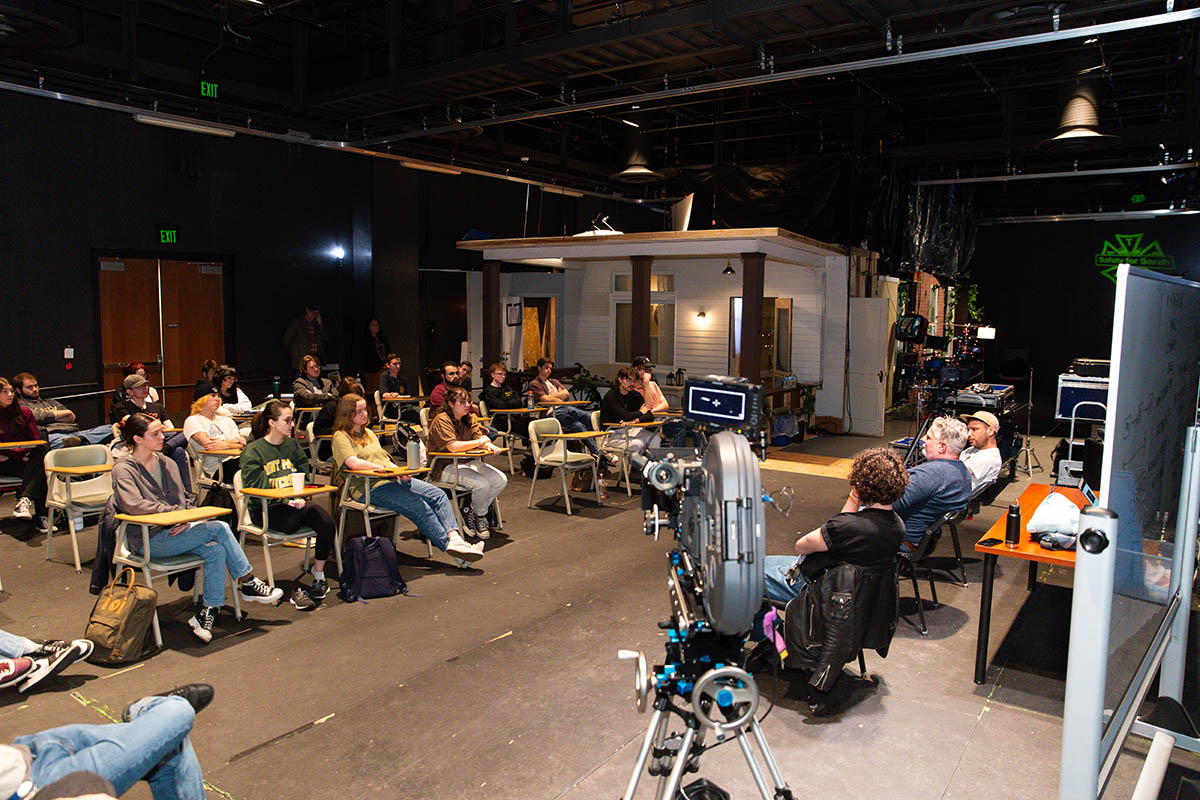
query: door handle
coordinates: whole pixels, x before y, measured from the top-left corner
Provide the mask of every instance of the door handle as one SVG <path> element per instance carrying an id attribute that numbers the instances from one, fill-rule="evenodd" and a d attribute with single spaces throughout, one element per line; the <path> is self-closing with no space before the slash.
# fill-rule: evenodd
<path id="1" fill-rule="evenodd" d="M 879 382 L 882 383 L 884 380 L 884 371 L 880 371 L 877 373 Z"/>

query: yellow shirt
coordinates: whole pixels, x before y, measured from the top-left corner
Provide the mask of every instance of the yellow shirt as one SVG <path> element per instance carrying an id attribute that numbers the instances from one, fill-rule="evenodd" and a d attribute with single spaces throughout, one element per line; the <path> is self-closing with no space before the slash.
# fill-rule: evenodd
<path id="1" fill-rule="evenodd" d="M 362 438 L 354 439 L 344 431 L 336 431 L 332 437 L 332 450 L 339 485 L 347 479 L 343 469 L 343 464 L 351 455 L 383 467 L 395 467 L 394 463 L 381 446 L 377 437 L 373 431 L 366 429 Z M 351 480 L 350 489 L 351 496 L 356 500 L 361 500 L 366 480 L 360 476 L 349 476 Z"/>

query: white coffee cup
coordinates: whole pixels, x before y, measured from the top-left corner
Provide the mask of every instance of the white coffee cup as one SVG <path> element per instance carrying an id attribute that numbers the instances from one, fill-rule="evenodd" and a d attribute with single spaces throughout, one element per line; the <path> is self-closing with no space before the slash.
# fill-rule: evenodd
<path id="1" fill-rule="evenodd" d="M 305 487 L 305 475 L 302 473 L 293 473 L 291 477 L 292 479 L 292 485 L 293 491 L 298 492 L 302 491 Z"/>

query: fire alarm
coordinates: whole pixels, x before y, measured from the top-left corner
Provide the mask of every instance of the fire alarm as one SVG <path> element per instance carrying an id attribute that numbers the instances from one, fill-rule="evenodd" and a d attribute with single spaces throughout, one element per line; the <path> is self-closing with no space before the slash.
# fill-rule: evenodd
<path id="1" fill-rule="evenodd" d="M 67 361 L 64 366 L 65 371 L 70 371 L 73 367 L 72 363 L 71 361 Z"/>

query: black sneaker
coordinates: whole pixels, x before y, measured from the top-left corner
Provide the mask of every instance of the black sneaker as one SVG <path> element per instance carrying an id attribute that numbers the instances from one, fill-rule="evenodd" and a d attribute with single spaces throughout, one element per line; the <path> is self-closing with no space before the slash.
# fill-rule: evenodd
<path id="1" fill-rule="evenodd" d="M 168 697 L 173 696 L 183 697 L 192 707 L 197 714 L 210 704 L 214 695 L 214 688 L 208 683 L 195 683 L 178 686 L 164 692 L 156 693 L 150 696 Z M 130 703 L 123 711 L 122 720 L 128 723 L 131 719 L 131 708 L 134 703 Z"/>
<path id="2" fill-rule="evenodd" d="M 277 605 L 283 597 L 283 590 L 277 587 L 273 589 L 264 581 L 256 577 L 252 577 L 241 582 L 240 592 L 242 600 L 273 605 Z"/>
<path id="3" fill-rule="evenodd" d="M 93 643 L 85 638 L 71 641 L 51 640 L 42 643 L 36 651 L 26 655 L 35 661 L 35 669 L 19 688 L 20 692 L 26 692 L 44 680 L 61 672 L 73 663 L 90 655 L 94 647 Z"/>
<path id="4" fill-rule="evenodd" d="M 490 536 L 490 532 L 486 513 L 483 515 L 472 513 L 474 524 L 474 528 L 475 536 L 481 540 L 487 540 Z"/>
<path id="5" fill-rule="evenodd" d="M 315 600 L 321 600 L 325 598 L 328 592 L 328 585 L 326 579 L 314 579 L 311 588 L 307 591 L 311 598 Z"/>
<path id="6" fill-rule="evenodd" d="M 296 608 L 300 610 L 310 610 L 315 607 L 315 602 L 308 592 L 303 587 L 297 587 L 292 593 L 290 597 L 290 603 Z"/>
<path id="7" fill-rule="evenodd" d="M 188 623 L 196 637 L 206 643 L 210 642 L 212 638 L 212 632 L 215 621 L 217 609 L 210 607 L 204 607 L 192 618 L 190 619 Z"/>

